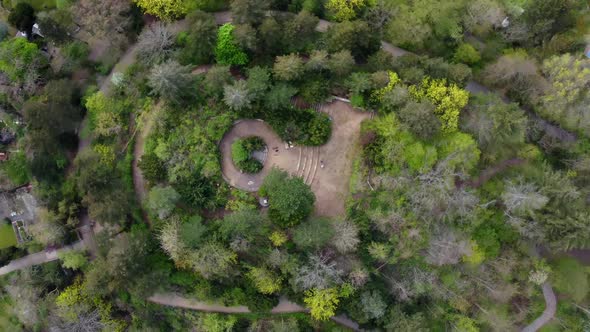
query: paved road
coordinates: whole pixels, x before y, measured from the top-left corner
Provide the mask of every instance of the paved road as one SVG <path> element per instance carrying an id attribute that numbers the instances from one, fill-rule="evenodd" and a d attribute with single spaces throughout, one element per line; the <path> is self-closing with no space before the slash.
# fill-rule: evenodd
<path id="1" fill-rule="evenodd" d="M 79 241 L 75 243 L 57 250 L 48 251 L 44 251 L 32 254 L 26 256 L 12 261 L 8 264 L 0 268 L 0 275 L 4 275 L 14 271 L 26 268 L 34 265 L 38 265 L 57 260 L 58 258 L 58 253 L 60 253 L 75 250 L 81 250 L 85 249 L 85 245 L 83 241 Z"/>

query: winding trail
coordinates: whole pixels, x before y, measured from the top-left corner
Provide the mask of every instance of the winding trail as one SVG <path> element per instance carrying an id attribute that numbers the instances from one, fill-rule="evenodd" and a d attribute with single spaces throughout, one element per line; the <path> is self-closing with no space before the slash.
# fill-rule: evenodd
<path id="1" fill-rule="evenodd" d="M 70 251 L 77 250 L 82 250 L 86 248 L 84 241 L 78 241 L 71 245 L 66 246 L 57 250 L 53 250 L 43 251 L 32 254 L 26 256 L 12 261 L 8 264 L 0 268 L 0 275 L 4 275 L 14 271 L 23 269 L 31 266 L 38 265 L 57 260 L 58 258 L 58 254 Z"/>
<path id="2" fill-rule="evenodd" d="M 542 286 L 543 293 L 546 304 L 546 307 L 542 314 L 531 323 L 522 330 L 524 332 L 533 332 L 537 331 L 546 324 L 550 322 L 554 318 L 556 311 L 557 304 L 557 300 L 554 292 L 549 282 L 545 282 Z"/>

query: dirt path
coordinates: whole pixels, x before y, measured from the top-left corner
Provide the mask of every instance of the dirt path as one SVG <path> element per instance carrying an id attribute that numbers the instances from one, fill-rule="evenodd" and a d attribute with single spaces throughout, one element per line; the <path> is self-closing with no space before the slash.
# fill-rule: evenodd
<path id="1" fill-rule="evenodd" d="M 168 306 L 184 308 L 208 312 L 214 312 L 231 314 L 244 313 L 252 313 L 246 306 L 232 306 L 230 307 L 217 304 L 211 304 L 190 299 L 188 299 L 173 293 L 158 293 L 148 298 L 148 301 Z M 277 306 L 276 306 L 271 310 L 271 314 L 297 313 L 302 312 L 309 312 L 309 310 L 297 304 L 290 301 L 286 297 L 281 297 Z M 354 322 L 345 316 L 341 315 L 330 318 L 337 323 L 355 331 L 361 331 L 358 324 Z"/>
<path id="2" fill-rule="evenodd" d="M 505 160 L 490 167 L 481 172 L 477 178 L 468 180 L 457 184 L 457 188 L 458 187 L 468 186 L 473 188 L 477 188 L 484 184 L 494 176 L 499 173 L 511 167 L 512 167 L 524 164 L 526 160 L 518 158 L 511 159 Z"/>
<path id="3" fill-rule="evenodd" d="M 549 282 L 545 282 L 542 286 L 543 293 L 546 304 L 546 308 L 540 316 L 522 330 L 524 332 L 533 332 L 538 331 L 542 327 L 553 319 L 556 312 L 557 300 L 553 290 Z"/>
<path id="4" fill-rule="evenodd" d="M 58 258 L 58 254 L 61 253 L 74 250 L 81 250 L 85 249 L 85 244 L 83 241 L 79 241 L 71 245 L 61 248 L 57 250 L 48 251 L 44 251 L 32 254 L 26 256 L 12 261 L 8 264 L 0 268 L 0 275 L 4 275 L 14 271 L 23 269 L 34 265 L 38 265 L 57 260 Z"/>

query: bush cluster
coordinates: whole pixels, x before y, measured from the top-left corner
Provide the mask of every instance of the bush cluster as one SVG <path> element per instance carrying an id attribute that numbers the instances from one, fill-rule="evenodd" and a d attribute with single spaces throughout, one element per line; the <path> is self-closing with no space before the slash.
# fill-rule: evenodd
<path id="1" fill-rule="evenodd" d="M 252 157 L 252 153 L 256 151 L 260 151 L 264 149 L 265 145 L 264 141 L 259 137 L 255 136 L 252 136 L 240 139 L 233 142 L 231 147 L 232 153 L 232 159 L 236 167 L 245 172 L 250 173 L 257 173 L 263 168 L 263 164 L 259 161 Z"/>

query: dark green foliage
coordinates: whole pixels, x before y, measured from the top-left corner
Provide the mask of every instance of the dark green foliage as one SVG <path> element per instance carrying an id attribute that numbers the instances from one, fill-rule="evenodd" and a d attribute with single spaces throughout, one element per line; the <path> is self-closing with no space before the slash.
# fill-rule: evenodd
<path id="1" fill-rule="evenodd" d="M 165 165 L 154 153 L 150 153 L 143 156 L 142 157 L 139 162 L 138 165 L 141 170 L 143 175 L 146 179 L 152 183 L 156 183 L 161 181 L 165 179 L 167 175 Z"/>
<path id="2" fill-rule="evenodd" d="M 16 185 L 20 185 L 29 182 L 30 177 L 26 157 L 24 153 L 12 153 L 8 161 L 5 161 L 2 167 L 9 179 Z"/>
<path id="3" fill-rule="evenodd" d="M 190 207 L 198 210 L 205 208 L 214 194 L 214 190 L 210 180 L 196 172 L 189 176 L 181 178 L 173 184 L 174 187 L 181 196 L 182 200 L 187 203 Z"/>
<path id="4" fill-rule="evenodd" d="M 320 79 L 310 80 L 305 82 L 299 89 L 299 94 L 307 103 L 311 104 L 315 104 L 324 102 L 329 96 L 329 88 L 328 83 L 325 79 L 321 78 Z"/>
<path id="5" fill-rule="evenodd" d="M 338 52 L 344 50 L 350 50 L 353 56 L 358 60 L 365 59 L 375 52 L 380 49 L 380 42 L 379 37 L 371 32 L 367 23 L 363 21 L 357 20 L 355 21 L 347 21 L 335 24 L 331 26 L 326 35 L 326 41 L 328 50 L 332 53 Z"/>
<path id="6" fill-rule="evenodd" d="M 265 105 L 270 111 L 275 111 L 289 107 L 291 102 L 291 98 L 296 94 L 298 90 L 294 87 L 286 83 L 279 83 L 271 88 L 269 92 L 266 95 L 265 101 Z"/>
<path id="7" fill-rule="evenodd" d="M 252 136 L 246 138 L 238 139 L 232 143 L 232 159 L 235 165 L 241 170 L 247 173 L 257 173 L 263 168 L 263 164 L 258 160 L 257 160 L 252 157 L 252 153 L 256 151 L 262 151 L 265 147 L 265 143 L 260 137 Z"/>
<path id="8" fill-rule="evenodd" d="M 19 2 L 10 12 L 8 18 L 8 22 L 19 30 L 27 33 L 30 37 L 32 29 L 36 19 L 34 9 L 31 5 L 25 2 Z"/>
<path id="9" fill-rule="evenodd" d="M 183 47 L 179 55 L 179 62 L 184 65 L 189 64 L 202 64 L 209 63 L 212 58 L 216 40 L 216 35 L 217 27 L 213 16 L 209 14 L 199 11 L 195 11 L 188 15 L 186 19 L 189 23 L 189 28 L 188 32 L 183 40 Z"/>
<path id="10" fill-rule="evenodd" d="M 324 113 L 316 113 L 308 124 L 304 127 L 306 131 L 305 138 L 301 142 L 306 145 L 313 146 L 317 146 L 325 144 L 329 140 L 331 136 L 332 130 L 332 122 L 328 115 Z"/>
<path id="11" fill-rule="evenodd" d="M 286 172 L 274 168 L 266 177 L 259 191 L 260 195 L 268 197 L 270 205 L 269 210 L 269 217 L 275 223 L 283 227 L 296 225 L 302 221 L 311 213 L 315 199 L 314 194 L 301 178 L 289 176 Z"/>

